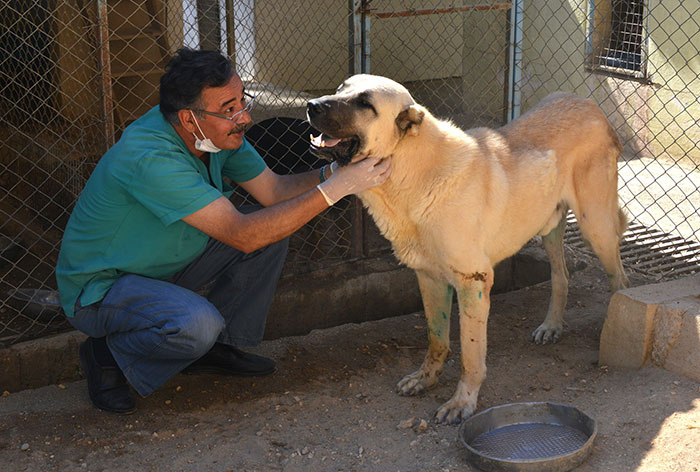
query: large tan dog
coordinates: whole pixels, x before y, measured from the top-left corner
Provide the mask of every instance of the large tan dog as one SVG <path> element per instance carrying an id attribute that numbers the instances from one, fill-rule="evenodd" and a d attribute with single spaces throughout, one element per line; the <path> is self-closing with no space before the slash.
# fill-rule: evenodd
<path id="1" fill-rule="evenodd" d="M 427 319 L 430 346 L 419 370 L 404 377 L 396 386 L 401 395 L 420 394 L 437 383 L 449 350 L 449 320 L 454 289 L 458 293 L 462 371 L 455 395 L 436 412 L 437 421 L 453 423 L 474 413 L 478 394 L 486 373 L 487 322 L 495 264 L 517 252 L 533 235 L 541 234 L 551 263 L 552 295 L 545 321 L 532 333 L 536 343 L 556 342 L 561 334 L 568 287 L 568 276 L 563 253 L 563 237 L 568 209 L 575 211 L 581 231 L 601 261 L 614 291 L 630 285 L 620 261 L 619 241 L 627 223 L 617 201 L 617 160 L 622 146 L 601 110 L 593 103 L 565 93 L 552 94 L 526 114 L 500 129 L 477 128 L 464 132 L 449 122 L 434 118 L 427 109 L 415 103 L 407 89 L 392 80 L 379 76 L 357 75 L 346 80 L 334 94 L 309 101 L 307 111 L 309 122 L 323 134 L 311 140 L 316 153 L 345 165 L 371 156 L 392 158 L 392 173 L 387 183 L 359 195 L 402 263 L 416 270 Z"/>

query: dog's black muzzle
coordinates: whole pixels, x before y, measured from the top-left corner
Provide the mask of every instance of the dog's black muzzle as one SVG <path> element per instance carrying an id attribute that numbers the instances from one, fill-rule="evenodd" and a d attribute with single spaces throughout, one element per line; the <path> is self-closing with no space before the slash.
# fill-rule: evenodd
<path id="1" fill-rule="evenodd" d="M 324 110 L 330 110 L 330 105 L 326 102 L 321 99 L 315 99 L 307 102 L 307 117 L 311 120 L 320 115 L 323 114 Z"/>
<path id="2" fill-rule="evenodd" d="M 311 143 L 311 151 L 319 157 L 333 161 L 337 161 L 340 166 L 348 165 L 360 147 L 360 139 L 349 125 L 353 119 L 353 107 L 346 102 L 327 96 L 312 100 L 307 103 L 307 117 L 311 126 L 321 132 L 323 140 L 340 140 L 339 143 L 326 147 L 320 147 Z"/>

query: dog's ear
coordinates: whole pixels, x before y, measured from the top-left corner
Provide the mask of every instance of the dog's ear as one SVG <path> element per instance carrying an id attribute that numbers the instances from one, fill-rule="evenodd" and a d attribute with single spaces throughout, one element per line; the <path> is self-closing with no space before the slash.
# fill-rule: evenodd
<path id="1" fill-rule="evenodd" d="M 407 133 L 410 135 L 414 136 L 418 135 L 419 127 L 423 120 L 424 116 L 424 111 L 420 109 L 417 105 L 413 104 L 401 111 L 395 120 L 398 127 L 402 133 Z"/>

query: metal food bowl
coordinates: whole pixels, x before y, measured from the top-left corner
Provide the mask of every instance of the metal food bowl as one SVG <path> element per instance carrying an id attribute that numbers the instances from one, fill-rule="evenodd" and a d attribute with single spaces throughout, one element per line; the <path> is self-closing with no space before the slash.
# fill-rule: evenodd
<path id="1" fill-rule="evenodd" d="M 468 461 L 480 469 L 486 471 L 516 471 L 563 472 L 571 470 L 581 464 L 590 453 L 597 433 L 597 426 L 594 420 L 579 410 L 571 406 L 545 402 L 528 402 L 502 405 L 490 408 L 469 418 L 462 423 L 459 430 L 460 440 L 466 449 Z"/>
<path id="2" fill-rule="evenodd" d="M 22 288 L 14 289 L 8 291 L 8 295 L 15 300 L 14 306 L 25 315 L 33 319 L 43 321 L 50 321 L 60 312 L 61 308 L 58 292 L 53 290 Z"/>

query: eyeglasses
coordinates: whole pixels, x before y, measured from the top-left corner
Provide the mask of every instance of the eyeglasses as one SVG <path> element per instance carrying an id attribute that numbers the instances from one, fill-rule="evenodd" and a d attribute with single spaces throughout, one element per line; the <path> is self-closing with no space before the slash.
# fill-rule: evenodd
<path id="1" fill-rule="evenodd" d="M 243 108 L 237 112 L 230 115 L 223 114 L 207 111 L 202 109 L 192 108 L 191 110 L 196 112 L 205 114 L 213 116 L 227 120 L 233 123 L 237 123 L 240 117 L 243 112 L 249 112 L 252 107 L 256 97 L 244 91 L 241 102 L 245 104 Z"/>

